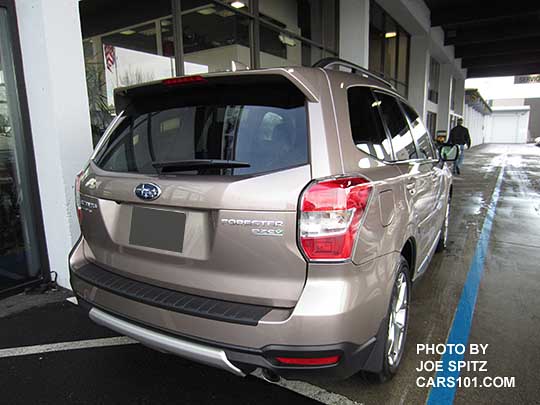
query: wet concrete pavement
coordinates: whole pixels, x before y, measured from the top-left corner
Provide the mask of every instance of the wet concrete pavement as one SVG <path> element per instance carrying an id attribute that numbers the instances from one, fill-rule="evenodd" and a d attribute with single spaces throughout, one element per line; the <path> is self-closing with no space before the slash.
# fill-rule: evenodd
<path id="1" fill-rule="evenodd" d="M 434 372 L 416 370 L 422 360 L 439 360 L 439 355 L 416 354 L 417 344 L 445 344 L 467 276 L 486 214 L 500 171 L 504 169 L 501 188 L 488 246 L 488 250 L 468 342 L 489 345 L 485 356 L 466 356 L 465 360 L 484 360 L 487 372 L 462 372 L 463 377 L 476 377 L 481 384 L 483 377 L 515 377 L 515 388 L 457 388 L 455 398 L 455 404 L 514 403 L 540 403 L 540 386 L 536 368 L 540 360 L 540 225 L 540 149 L 531 145 L 486 145 L 467 152 L 461 177 L 455 177 L 448 250 L 435 256 L 427 272 L 414 286 L 406 350 L 399 374 L 392 381 L 379 385 L 357 375 L 343 382 L 309 381 L 312 385 L 343 396 L 319 395 L 318 399 L 328 403 L 338 403 L 346 398 L 364 404 L 424 404 L 430 392 L 430 387 L 418 387 L 418 377 L 432 377 Z M 0 404 L 9 396 L 21 403 L 180 403 L 316 403 L 309 399 L 278 386 L 271 386 L 256 378 L 239 379 L 223 372 L 151 351 L 137 345 L 60 352 L 14 358 L 0 359 L 0 385 L 9 389 L 0 395 Z M 9 322 L 0 318 L 0 331 L 15 327 L 17 331 L 0 335 L 0 347 L 13 347 L 18 335 L 25 336 L 34 328 L 60 329 L 65 332 L 36 334 L 38 337 L 22 339 L 23 345 L 111 336 L 106 332 L 93 326 L 63 304 L 54 311 L 65 311 L 67 324 L 57 315 L 50 315 L 49 325 L 44 319 L 32 324 L 31 317 L 40 315 L 36 309 L 28 310 L 19 316 L 11 315 Z M 35 388 L 35 394 L 24 388 L 43 384 L 46 388 Z"/>

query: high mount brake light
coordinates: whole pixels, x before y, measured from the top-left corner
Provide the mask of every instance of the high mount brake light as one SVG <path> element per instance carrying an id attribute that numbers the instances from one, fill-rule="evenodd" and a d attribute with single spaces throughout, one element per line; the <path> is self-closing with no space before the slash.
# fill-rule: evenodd
<path id="1" fill-rule="evenodd" d="M 306 256 L 311 260 L 315 261 L 320 260 L 325 261 L 332 260 L 336 261 L 350 259 L 360 222 L 368 203 L 372 188 L 371 184 L 368 180 L 358 177 L 347 177 L 313 183 L 304 193 L 301 202 L 300 235 L 301 246 Z"/>
<path id="2" fill-rule="evenodd" d="M 166 79 L 162 80 L 162 84 L 169 86 L 172 86 L 186 84 L 203 83 L 207 83 L 206 79 L 199 75 L 196 75 L 192 76 L 178 77 Z"/>

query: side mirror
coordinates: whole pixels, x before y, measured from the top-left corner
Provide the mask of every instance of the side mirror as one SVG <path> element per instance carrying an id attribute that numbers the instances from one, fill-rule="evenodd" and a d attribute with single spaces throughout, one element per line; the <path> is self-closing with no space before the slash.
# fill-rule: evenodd
<path id="1" fill-rule="evenodd" d="M 456 161 L 458 158 L 460 151 L 458 145 L 444 145 L 439 148 L 439 155 L 441 160 L 446 162 L 451 161 Z"/>

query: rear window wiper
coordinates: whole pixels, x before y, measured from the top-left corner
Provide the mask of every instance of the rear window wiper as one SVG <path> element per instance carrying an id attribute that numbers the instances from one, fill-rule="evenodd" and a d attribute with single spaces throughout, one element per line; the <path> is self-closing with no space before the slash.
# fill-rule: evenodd
<path id="1" fill-rule="evenodd" d="M 221 169 L 230 168 L 246 168 L 251 166 L 250 163 L 230 160 L 199 159 L 194 160 L 169 161 L 163 162 L 153 162 L 152 166 L 157 169 L 161 173 L 168 173 L 213 168 Z"/>

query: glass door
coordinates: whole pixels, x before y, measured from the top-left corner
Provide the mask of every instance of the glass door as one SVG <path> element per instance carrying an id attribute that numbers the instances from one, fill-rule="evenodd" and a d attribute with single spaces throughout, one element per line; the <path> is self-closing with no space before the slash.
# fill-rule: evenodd
<path id="1" fill-rule="evenodd" d="M 9 25 L 13 20 L 5 7 L 0 7 L 0 294 L 40 278 L 41 274 L 40 259 L 35 217 L 31 199 L 32 193 L 30 185 L 32 177 L 28 169 L 26 158 L 30 155 L 25 138 L 31 136 L 23 128 L 13 50 L 12 31 Z"/>

